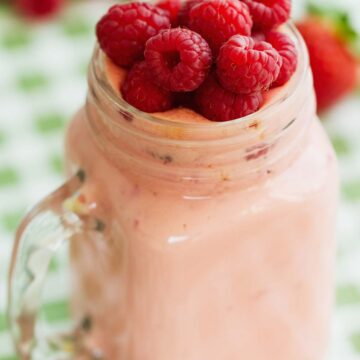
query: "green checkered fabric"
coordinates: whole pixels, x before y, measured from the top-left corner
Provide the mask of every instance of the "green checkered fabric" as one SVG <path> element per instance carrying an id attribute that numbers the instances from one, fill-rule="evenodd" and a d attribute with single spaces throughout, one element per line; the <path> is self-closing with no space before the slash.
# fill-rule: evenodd
<path id="1" fill-rule="evenodd" d="M 65 126 L 73 113 L 83 104 L 86 91 L 86 70 L 94 42 L 94 23 L 110 2 L 102 1 L 75 2 L 58 18 L 50 22 L 39 24 L 29 24 L 14 16 L 0 0 L 0 360 L 16 359 L 7 329 L 5 313 L 7 272 L 15 229 L 26 210 L 63 182 L 63 155 L 62 144 Z M 360 171 L 360 92 L 341 104 L 326 116 L 326 126 L 339 156 L 342 179 L 342 201 L 339 214 L 338 239 L 339 244 L 337 268 L 337 306 L 335 311 L 334 332 L 330 359 L 352 360 L 360 359 Z M 62 268 L 63 259 L 61 257 L 53 262 L 44 295 L 44 316 L 54 330 L 64 324 L 69 317 L 66 299 L 65 286 L 58 286 L 65 280 Z M 300 8 L 300 0 L 294 0 L 295 6 Z"/>
<path id="2" fill-rule="evenodd" d="M 84 102 L 87 87 L 86 80 L 87 67 L 94 44 L 94 26 L 96 21 L 109 5 L 110 2 L 104 1 L 73 2 L 59 17 L 52 21 L 38 24 L 28 23 L 12 14 L 9 8 L 0 1 L 0 230 L 0 360 L 16 359 L 7 327 L 5 314 L 6 302 L 6 280 L 14 233 L 20 219 L 28 209 L 55 188 L 59 186 L 64 179 L 63 170 L 63 144 L 64 128 L 73 114 Z M 65 274 L 61 269 L 62 257 L 52 263 L 49 279 L 44 294 L 44 304 L 43 312 L 47 321 L 56 328 L 69 317 L 66 299 L 66 286 L 62 286 Z"/>

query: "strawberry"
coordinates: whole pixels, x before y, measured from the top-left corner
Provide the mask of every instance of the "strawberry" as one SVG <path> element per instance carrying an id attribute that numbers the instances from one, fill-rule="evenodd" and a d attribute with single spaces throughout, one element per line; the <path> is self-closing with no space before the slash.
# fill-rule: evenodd
<path id="1" fill-rule="evenodd" d="M 30 18 L 46 18 L 51 16 L 55 14 L 62 8 L 64 4 L 64 0 L 15 0 L 15 7 L 21 14 Z"/>
<path id="2" fill-rule="evenodd" d="M 350 43 L 355 40 L 357 35 L 350 27 L 348 22 L 343 14 L 332 12 L 331 16 L 327 15 L 322 11 L 312 8 L 311 14 L 297 24 L 298 28 L 302 35 L 308 47 L 314 79 L 314 84 L 319 110 L 326 110 L 354 90 L 357 84 L 357 74 L 359 63 L 357 58 L 350 49 Z"/>

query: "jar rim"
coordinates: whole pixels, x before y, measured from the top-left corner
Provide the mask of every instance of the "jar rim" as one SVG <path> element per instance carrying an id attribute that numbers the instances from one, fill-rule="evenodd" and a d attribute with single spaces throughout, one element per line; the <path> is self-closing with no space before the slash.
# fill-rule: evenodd
<path id="1" fill-rule="evenodd" d="M 284 27 L 294 39 L 298 51 L 299 57 L 298 67 L 293 77 L 291 87 L 281 96 L 275 101 L 265 105 L 255 113 L 233 120 L 222 122 L 218 122 L 190 123 L 173 120 L 167 120 L 137 109 L 129 104 L 116 93 L 107 76 L 103 62 L 104 54 L 97 43 L 93 57 L 93 65 L 95 68 L 93 72 L 98 83 L 100 84 L 104 94 L 115 107 L 120 110 L 126 110 L 129 114 L 141 119 L 154 125 L 165 126 L 170 126 L 176 129 L 190 131 L 192 130 L 197 131 L 201 130 L 205 131 L 209 130 L 213 131 L 220 130 L 224 130 L 229 128 L 238 126 L 244 123 L 250 122 L 289 99 L 296 93 L 298 88 L 302 85 L 306 77 L 306 71 L 309 65 L 309 57 L 304 40 L 294 24 L 290 22 L 284 25 Z"/>

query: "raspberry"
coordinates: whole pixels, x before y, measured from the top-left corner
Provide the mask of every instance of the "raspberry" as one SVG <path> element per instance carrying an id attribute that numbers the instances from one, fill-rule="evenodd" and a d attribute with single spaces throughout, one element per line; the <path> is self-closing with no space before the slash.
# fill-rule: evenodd
<path id="1" fill-rule="evenodd" d="M 279 75 L 276 81 L 274 82 L 273 87 L 284 85 L 289 80 L 296 70 L 297 66 L 298 58 L 296 47 L 293 41 L 285 34 L 275 31 L 271 31 L 266 34 L 266 41 L 270 43 L 279 53 L 283 60 Z"/>
<path id="2" fill-rule="evenodd" d="M 145 56 L 146 62 L 155 82 L 161 86 L 168 90 L 177 92 L 192 91 L 199 87 L 207 75 L 212 63 L 212 56 L 208 43 L 198 34 L 188 29 L 176 28 L 162 31 L 157 35 L 147 41 L 145 51 Z"/>
<path id="3" fill-rule="evenodd" d="M 97 37 L 101 48 L 109 57 L 113 62 L 119 66 L 129 66 L 143 57 L 143 53 L 146 41 L 153 36 L 157 34 L 160 30 L 171 27 L 169 18 L 163 10 L 149 4 L 140 2 L 138 3 L 130 3 L 111 7 L 106 15 L 101 19 L 97 25 L 96 30 Z"/>
<path id="4" fill-rule="evenodd" d="M 57 12 L 63 4 L 65 2 L 62 0 L 17 0 L 16 5 L 17 9 L 23 14 L 30 17 L 35 17 L 40 18 L 49 16 Z"/>
<path id="5" fill-rule="evenodd" d="M 252 20 L 247 6 L 242 2 L 238 0 L 205 0 L 191 7 L 190 14 L 189 27 L 193 30 L 197 32 L 205 38 L 209 44 L 215 56 L 217 55 L 220 47 L 224 43 L 232 36 L 236 34 L 245 35 L 249 36 L 251 34 Z"/>
<path id="6" fill-rule="evenodd" d="M 211 74 L 196 92 L 195 99 L 198 111 L 204 116 L 210 120 L 217 121 L 226 121 L 236 119 L 256 112 L 261 106 L 263 102 L 263 97 L 261 93 L 256 93 L 248 95 L 239 95 L 226 90 L 220 86 L 213 73 Z"/>
<path id="7" fill-rule="evenodd" d="M 290 16 L 291 8 L 291 0 L 241 0 L 247 4 L 250 10 L 253 20 L 254 24 L 254 28 L 258 29 L 267 30 L 277 27 L 288 20 Z"/>
<path id="8" fill-rule="evenodd" d="M 178 25 L 178 18 L 179 12 L 182 6 L 181 1 L 182 0 L 161 0 L 155 5 L 158 7 L 162 9 L 167 12 L 168 17 L 169 16 L 172 26 L 175 27 Z"/>
<path id="9" fill-rule="evenodd" d="M 270 88 L 271 84 L 276 80 L 279 74 L 282 63 L 282 59 L 278 52 L 267 42 L 255 42 L 252 38 L 239 35 L 235 35 L 221 47 L 219 56 L 217 60 L 217 73 L 220 81 L 224 88 L 230 91 L 240 94 L 248 94 L 266 90 Z"/>
<path id="10" fill-rule="evenodd" d="M 172 93 L 156 85 L 152 80 L 145 61 L 142 61 L 134 65 L 128 73 L 122 86 L 121 91 L 124 99 L 130 104 L 140 110 L 151 113 L 165 111 L 171 109 L 174 101 L 174 97 Z"/>

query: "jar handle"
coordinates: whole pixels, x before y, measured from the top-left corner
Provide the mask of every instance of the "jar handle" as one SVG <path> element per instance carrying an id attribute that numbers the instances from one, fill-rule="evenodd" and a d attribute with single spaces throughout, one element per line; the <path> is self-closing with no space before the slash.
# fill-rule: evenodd
<path id="1" fill-rule="evenodd" d="M 37 315 L 41 305 L 41 295 L 47 273 L 52 259 L 63 243 L 70 240 L 74 235 L 81 233 L 92 233 L 101 234 L 104 229 L 104 224 L 96 218 L 80 215 L 72 205 L 85 181 L 85 173 L 80 169 L 74 176 L 39 204 L 24 218 L 17 231 L 12 256 L 9 275 L 8 317 L 10 328 L 18 354 L 22 360 L 45 359 L 55 359 L 57 354 L 61 353 L 61 359 L 72 359 L 75 355 L 74 346 L 67 346 L 61 349 L 61 345 L 47 347 L 46 355 L 39 355 L 47 345 L 46 340 L 39 339 L 36 332 Z M 93 359 L 100 358 L 92 356 Z"/>

